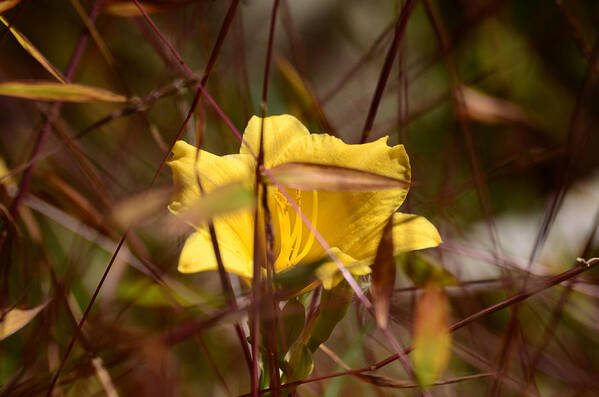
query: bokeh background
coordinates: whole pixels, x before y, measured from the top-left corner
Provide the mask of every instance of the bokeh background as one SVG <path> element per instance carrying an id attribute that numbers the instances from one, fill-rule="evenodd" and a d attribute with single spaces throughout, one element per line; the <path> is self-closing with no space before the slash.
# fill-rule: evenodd
<path id="1" fill-rule="evenodd" d="M 389 144 L 405 144 L 412 164 L 414 185 L 402 210 L 422 214 L 438 226 L 444 242 L 441 247 L 398 262 L 401 269 L 393 298 L 391 330 L 407 347 L 410 343 L 415 302 L 419 293 L 418 270 L 445 274 L 452 323 L 517 293 L 524 285 L 578 266 L 575 259 L 597 256 L 595 233 L 599 211 L 599 139 L 598 45 L 599 3 L 592 1 L 433 1 L 414 2 L 368 139 L 389 135 Z M 0 155 L 4 161 L 2 201 L 3 222 L 1 308 L 47 306 L 24 328 L 0 343 L 0 391 L 6 395 L 44 395 L 75 331 L 75 323 L 86 308 L 123 232 L 112 216 L 118 206 L 146 191 L 190 108 L 195 90 L 186 72 L 131 1 L 80 1 L 87 15 L 99 12 L 95 25 L 100 41 L 90 36 L 73 0 L 22 0 L 1 15 L 31 41 L 58 70 L 65 73 L 81 37 L 88 38 L 70 81 L 105 89 L 138 99 L 128 104 L 66 103 L 54 114 L 54 103 L 0 96 Z M 169 228 L 166 206 L 158 206 L 132 232 L 100 292 L 58 382 L 55 395 L 168 396 L 237 395 L 249 392 L 249 377 L 232 325 L 244 315 L 228 315 L 206 323 L 226 309 L 216 273 L 181 275 L 176 270 L 177 258 L 188 230 Z M 404 1 L 281 0 L 278 11 L 269 81 L 267 114 L 293 113 L 313 132 L 332 133 L 349 143 L 359 143 Z M 484 374 L 479 378 L 432 388 L 431 395 L 597 396 L 599 359 L 597 271 L 591 270 L 520 303 L 474 322 L 454 333 L 450 363 L 442 378 Z M 264 0 L 240 1 L 205 88 L 240 131 L 260 107 L 273 2 Z M 231 1 L 143 1 L 151 18 L 199 80 L 203 75 Z M 341 370 L 330 351 L 351 368 L 363 367 L 394 353 L 357 300 L 327 343 L 330 352 L 316 351 L 313 377 Z M 192 144 L 203 131 L 203 148 L 219 155 L 238 152 L 239 142 L 212 107 L 203 99 L 182 134 Z M 0 32 L 0 82 L 53 79 L 2 25 Z M 419 395 L 416 390 L 378 387 L 350 375 L 302 385 L 295 392 L 300 396 Z M 52 120 L 16 218 L 10 215 L 11 204 L 48 120 Z M 407 379 L 402 367 L 396 362 L 376 372 L 392 379 Z M 172 185 L 170 170 L 162 169 L 155 187 Z M 241 300 L 248 297 L 244 283 L 232 280 Z M 157 274 L 169 286 L 170 294 L 155 280 Z"/>

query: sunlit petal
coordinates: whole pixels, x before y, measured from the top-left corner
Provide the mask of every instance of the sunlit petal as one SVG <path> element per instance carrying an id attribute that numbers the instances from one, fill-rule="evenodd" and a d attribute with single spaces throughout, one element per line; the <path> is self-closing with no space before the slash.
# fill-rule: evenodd
<path id="1" fill-rule="evenodd" d="M 404 202 L 408 188 L 396 188 L 385 190 L 366 192 L 344 192 L 318 191 L 318 230 L 329 244 L 336 246 L 342 251 L 358 259 L 366 259 L 370 254 L 363 251 L 363 238 L 381 231 L 389 216 Z M 403 144 L 391 147 L 387 145 L 387 137 L 370 143 L 357 145 L 346 144 L 341 140 L 330 135 L 314 134 L 293 141 L 277 157 L 273 165 L 297 161 L 349 167 L 378 173 L 410 182 L 410 166 Z M 309 216 L 313 209 L 312 196 L 310 192 L 301 192 L 301 209 Z M 310 254 L 305 257 L 305 261 L 314 261 L 325 254 L 319 244 L 314 244 Z M 302 235 L 309 236 L 307 228 Z"/>
<path id="2" fill-rule="evenodd" d="M 298 119 L 290 115 L 280 115 L 276 116 L 271 116 L 264 119 L 263 133 L 264 163 L 267 167 L 270 167 L 279 154 L 298 138 L 309 136 L 310 132 L 306 128 Z M 253 116 L 248 123 L 243 136 L 244 139 L 256 156 L 259 151 L 260 134 L 262 126 L 262 117 Z M 250 152 L 243 143 L 240 148 L 240 154 L 247 154 Z"/>
<path id="3" fill-rule="evenodd" d="M 205 231 L 198 231 L 190 235 L 185 243 L 179 259 L 178 270 L 183 273 L 192 273 L 218 269 L 217 263 L 209 233 Z M 224 265 L 226 270 L 246 278 L 252 278 L 252 261 L 250 253 L 245 250 L 236 242 L 238 238 L 230 228 L 216 226 L 219 245 Z"/>

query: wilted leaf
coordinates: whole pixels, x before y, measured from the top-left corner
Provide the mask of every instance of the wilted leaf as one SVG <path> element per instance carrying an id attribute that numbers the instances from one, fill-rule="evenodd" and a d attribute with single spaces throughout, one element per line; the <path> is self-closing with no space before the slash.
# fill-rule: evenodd
<path id="1" fill-rule="evenodd" d="M 418 382 L 422 388 L 428 388 L 439 378 L 449 361 L 451 342 L 451 335 L 449 331 L 449 307 L 445 293 L 432 284 L 428 284 L 417 304 L 414 323 L 413 342 L 414 350 L 412 354 L 414 369 Z"/>
<path id="2" fill-rule="evenodd" d="M 313 353 L 317 349 L 319 345 L 327 341 L 336 326 L 345 316 L 349 308 L 353 295 L 353 290 L 344 280 L 331 290 L 323 290 L 319 306 L 319 314 L 311 331 L 311 335 L 308 344 L 308 346 Z"/>
<path id="3" fill-rule="evenodd" d="M 6 338 L 19 330 L 29 323 L 48 303 L 44 303 L 34 308 L 26 310 L 23 310 L 15 308 L 3 314 L 0 323 L 0 341 Z"/>
<path id="4" fill-rule="evenodd" d="M 62 83 L 67 83 L 66 79 L 62 75 L 43 55 L 26 37 L 15 28 L 11 26 L 10 31 L 19 43 L 23 49 L 24 49 L 34 58 L 51 74 L 58 80 Z M 0 16 L 0 20 L 4 25 L 8 27 L 9 23 L 4 18 Z M 0 3 L 0 11 L 2 6 L 2 3 Z"/>
<path id="5" fill-rule="evenodd" d="M 133 17 L 142 16 L 142 13 L 134 2 L 130 0 L 120 0 L 108 2 L 103 8 L 103 12 L 122 17 Z M 188 1 L 168 2 L 155 3 L 149 2 L 140 2 L 139 2 L 146 13 L 150 14 L 154 13 L 165 12 L 184 6 L 190 2 Z"/>
<path id="6" fill-rule="evenodd" d="M 407 275 L 414 284 L 415 286 L 422 287 L 429 283 L 433 283 L 439 287 L 454 285 L 458 284 L 457 278 L 441 266 L 435 264 L 428 260 L 425 256 L 414 253 L 405 253 L 397 257 L 397 261 Z"/>
<path id="7" fill-rule="evenodd" d="M 62 84 L 53 82 L 39 81 L 12 81 L 8 82 L 0 83 L 0 95 L 37 100 L 62 101 L 69 102 L 126 102 L 127 98 L 121 95 L 102 89 L 94 87 L 76 84 Z"/>
<path id="8" fill-rule="evenodd" d="M 21 0 L 4 0 L 0 1 L 0 14 L 16 6 L 20 1 Z"/>
<path id="9" fill-rule="evenodd" d="M 282 311 L 281 317 L 283 324 L 286 351 L 282 352 L 284 354 L 286 353 L 302 332 L 305 321 L 305 307 L 295 299 L 292 299 L 287 302 Z"/>
<path id="10" fill-rule="evenodd" d="M 228 213 L 235 212 L 240 210 L 252 208 L 255 201 L 254 193 L 241 183 L 234 182 L 220 187 L 205 194 L 178 214 L 173 220 L 173 222 L 184 222 L 194 225 L 198 225 L 214 217 Z"/>
<path id="11" fill-rule="evenodd" d="M 372 272 L 371 293 L 375 312 L 375 316 L 378 326 L 383 329 L 387 327 L 389 311 L 396 274 L 396 263 L 393 255 L 394 251 L 393 242 L 393 217 L 390 217 L 383 231 L 383 232 L 372 267 Z"/>
<path id="12" fill-rule="evenodd" d="M 405 188 L 410 186 L 409 182 L 391 177 L 362 170 L 340 166 L 298 162 L 291 162 L 278 165 L 269 170 L 273 177 L 284 186 L 304 190 L 347 191 L 373 191 L 396 188 Z"/>
<path id="13" fill-rule="evenodd" d="M 123 228 L 133 227 L 141 223 L 157 213 L 165 211 L 173 193 L 173 189 L 169 187 L 167 188 L 159 188 L 146 191 L 135 195 L 123 201 L 114 207 L 111 216 L 113 221 Z"/>

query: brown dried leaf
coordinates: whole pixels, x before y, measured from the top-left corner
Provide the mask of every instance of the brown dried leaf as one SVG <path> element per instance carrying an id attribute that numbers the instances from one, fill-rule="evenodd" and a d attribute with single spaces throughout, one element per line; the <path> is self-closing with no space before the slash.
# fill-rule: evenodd
<path id="1" fill-rule="evenodd" d="M 383 231 L 383 232 L 372 267 L 372 280 L 370 288 L 375 312 L 375 316 L 378 326 L 384 330 L 387 326 L 392 294 L 396 276 L 396 266 L 394 258 L 393 233 L 392 234 L 393 224 L 393 218 L 391 215 Z"/>
<path id="2" fill-rule="evenodd" d="M 304 190 L 347 191 L 372 191 L 396 188 L 407 188 L 410 184 L 406 181 L 367 171 L 351 168 L 339 166 L 300 162 L 291 162 L 278 165 L 269 170 L 277 181 L 284 186 L 297 189 Z"/>

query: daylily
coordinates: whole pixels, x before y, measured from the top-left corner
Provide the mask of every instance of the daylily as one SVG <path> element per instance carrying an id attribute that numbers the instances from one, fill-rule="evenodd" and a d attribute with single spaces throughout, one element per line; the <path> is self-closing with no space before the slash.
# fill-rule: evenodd
<path id="1" fill-rule="evenodd" d="M 408 187 L 365 192 L 285 190 L 331 247 L 331 251 L 355 276 L 368 274 L 386 223 L 393 216 L 393 241 L 396 254 L 437 246 L 442 241 L 437 230 L 425 217 L 396 212 L 406 197 Z M 289 115 L 265 117 L 263 129 L 264 166 L 268 168 L 290 162 L 302 162 L 339 166 L 368 171 L 409 182 L 411 177 L 409 160 L 403 145 L 388 146 L 386 137 L 370 143 L 352 145 L 328 134 L 311 134 L 301 122 Z M 329 256 L 275 185 L 267 188 L 267 201 L 271 216 L 274 241 L 275 272 L 324 260 Z M 258 153 L 262 119 L 254 115 L 247 125 L 243 138 L 250 149 L 242 143 L 239 154 L 220 156 L 204 151 L 200 151 L 196 165 L 199 178 L 206 192 L 234 181 L 241 181 L 251 187 L 254 183 L 256 162 L 252 153 Z M 253 210 L 247 209 L 215 218 L 214 223 L 225 269 L 249 280 L 253 274 L 253 249 L 254 219 Z M 168 207 L 172 213 L 179 214 L 195 202 L 200 196 L 194 165 L 197 148 L 179 140 L 173 148 L 173 158 L 168 163 L 173 172 L 174 182 L 182 188 Z M 184 274 L 218 269 L 207 225 L 193 225 L 196 231 L 189 236 L 185 243 L 179 259 L 178 270 Z M 325 288 L 332 288 L 343 279 L 334 262 L 330 258 L 316 269 L 316 274 Z"/>

